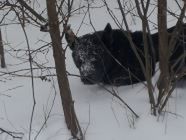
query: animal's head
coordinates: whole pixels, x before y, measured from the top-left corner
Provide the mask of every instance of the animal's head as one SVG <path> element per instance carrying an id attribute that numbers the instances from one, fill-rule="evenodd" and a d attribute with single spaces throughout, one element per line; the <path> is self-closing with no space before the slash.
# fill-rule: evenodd
<path id="1" fill-rule="evenodd" d="M 79 70 L 80 71 L 81 79 L 84 84 L 92 84 L 96 83 L 103 82 L 103 78 L 105 77 L 108 70 L 111 67 L 112 59 L 108 52 L 111 46 L 112 42 L 112 29 L 109 23 L 107 25 L 103 31 L 96 32 L 92 34 L 87 34 L 83 36 L 79 37 L 75 36 L 70 28 L 66 32 L 66 39 L 70 48 L 71 48 L 72 52 L 72 56 L 75 64 Z"/>

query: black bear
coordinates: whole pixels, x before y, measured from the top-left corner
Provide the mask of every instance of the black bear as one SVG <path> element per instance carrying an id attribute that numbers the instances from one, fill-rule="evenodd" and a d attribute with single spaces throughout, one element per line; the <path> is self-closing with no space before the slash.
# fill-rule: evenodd
<path id="1" fill-rule="evenodd" d="M 180 26 L 180 28 L 177 28 L 177 26 L 173 26 L 173 27 L 167 29 L 168 35 L 168 44 L 170 53 L 169 54 L 169 69 L 171 74 L 175 76 L 179 75 L 181 71 L 182 72 L 183 72 L 186 65 L 186 36 L 185 38 L 186 32 L 186 24 L 182 23 Z M 159 54 L 158 37 L 159 39 L 158 32 L 153 34 L 152 33 L 151 37 L 153 41 L 154 47 L 154 51 L 155 49 L 157 61 L 159 61 L 158 56 L 159 56 L 158 52 Z M 172 41 L 171 43 L 172 36 L 175 43 L 174 45 L 173 43 L 172 49 L 170 48 L 172 44 L 171 45 Z M 174 30 L 176 31 L 174 36 L 173 37 Z"/>
<path id="2" fill-rule="evenodd" d="M 173 49 L 170 52 L 170 58 L 169 62 L 170 67 L 170 71 L 173 75 L 177 76 L 177 75 L 185 73 L 186 59 L 186 36 L 185 38 L 186 32 L 186 24 L 184 23 L 183 23 L 178 31 L 176 31 L 174 38 L 176 41 L 176 42 Z M 173 27 L 168 29 L 169 37 L 169 46 L 171 45 L 170 38 L 170 37 L 175 29 L 176 27 L 177 26 L 173 26 Z"/>
<path id="3" fill-rule="evenodd" d="M 140 82 L 145 81 L 145 77 L 138 59 L 137 59 L 136 55 L 132 49 L 130 43 L 125 35 L 126 31 L 123 31 L 119 29 L 112 29 L 110 24 L 107 24 L 103 31 L 98 31 L 92 34 L 87 34 L 80 37 L 76 37 L 68 26 L 66 32 L 66 39 L 72 51 L 72 56 L 75 64 L 79 70 L 82 82 L 85 84 L 91 84 L 100 83 L 116 85 L 128 85 Z M 137 51 L 141 59 L 143 64 L 145 65 L 144 49 L 143 39 L 143 35 L 141 31 L 137 31 L 130 34 L 134 43 Z M 151 75 L 153 75 L 155 70 L 155 57 L 153 49 L 148 42 L 148 49 L 149 51 L 148 56 L 148 60 L 150 60 L 151 71 Z M 158 43 L 158 39 L 156 35 L 154 35 L 152 40 L 155 45 Z"/>

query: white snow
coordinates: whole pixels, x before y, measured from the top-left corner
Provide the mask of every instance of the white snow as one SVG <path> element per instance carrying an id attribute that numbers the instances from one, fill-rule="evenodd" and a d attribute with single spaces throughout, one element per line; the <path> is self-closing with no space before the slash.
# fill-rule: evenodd
<path id="1" fill-rule="evenodd" d="M 116 91 L 123 100 L 127 102 L 130 106 L 140 117 L 139 119 L 135 120 L 130 111 L 118 100 L 111 95 L 101 87 L 97 85 L 83 85 L 78 77 L 69 76 L 69 80 L 72 94 L 75 104 L 76 112 L 86 140 L 158 140 L 184 140 L 186 136 L 186 112 L 185 108 L 186 104 L 186 96 L 185 92 L 186 88 L 184 83 L 177 88 L 167 104 L 166 109 L 167 113 L 161 116 L 156 116 L 151 115 L 147 91 L 143 84 L 138 84 L 131 86 L 111 87 L 107 86 L 108 89 Z M 28 59 L 28 55 L 25 55 L 24 51 L 18 52 L 11 49 L 27 49 L 25 39 L 22 31 L 20 25 L 9 25 L 11 26 L 1 27 L 4 39 L 6 44 L 5 47 L 6 51 L 5 53 L 7 68 L 0 70 L 0 127 L 8 131 L 19 132 L 24 133 L 23 140 L 28 140 L 31 114 L 33 105 L 31 81 L 31 78 L 11 75 L 3 75 L 4 72 L 10 72 L 25 69 L 29 69 Z M 32 140 L 37 136 L 37 140 L 68 140 L 71 138 L 70 133 L 67 129 L 65 123 L 56 78 L 55 76 L 47 78 L 51 81 L 43 81 L 39 78 L 34 79 L 36 106 L 32 126 L 31 136 Z M 95 5 L 99 7 L 95 9 L 91 9 L 91 17 L 96 30 L 103 30 L 106 24 L 110 22 L 113 28 L 118 28 L 117 27 L 108 13 L 105 7 L 100 7 L 102 5 L 102 1 L 94 1 Z M 28 25 L 26 29 L 29 38 L 29 42 L 32 49 L 36 49 L 40 47 L 50 40 L 48 33 L 41 33 L 38 28 Z M 37 54 L 33 54 L 35 63 L 33 65 L 35 66 L 42 65 L 50 67 L 54 67 L 53 56 L 51 48 L 46 52 L 41 52 Z M 74 74 L 80 74 L 74 64 L 71 55 L 71 51 L 67 48 L 66 57 L 67 71 Z M 70 19 L 70 23 L 75 32 L 77 31 L 83 18 L 83 14 L 76 14 Z M 89 23 L 88 15 L 77 36 L 92 32 L 93 30 Z M 129 14 L 128 21 L 132 31 L 141 29 L 141 25 L 139 19 L 132 20 Z M 120 21 L 121 21 L 121 15 L 117 8 L 117 1 L 108 1 L 109 5 Z M 43 71 L 39 70 L 34 70 L 34 76 L 37 76 L 49 74 L 55 74 L 55 70 L 51 68 L 51 69 Z M 170 9 L 175 13 L 180 13 L 174 2 L 170 0 L 169 5 Z M 0 140 L 12 140 L 12 138 L 5 133 L 1 133 L 0 136 Z M 173 17 L 169 16 L 169 27 L 174 25 L 176 21 Z M 30 75 L 30 71 L 26 70 L 14 74 L 21 74 Z M 38 133 L 44 123 L 50 111 L 50 114 L 48 120 L 39 134 Z M 150 20 L 156 23 L 156 15 L 151 15 Z M 155 84 L 158 77 L 158 73 L 153 77 L 153 81 Z M 39 8 L 45 7 L 44 3 L 41 2 L 41 7 Z M 154 24 L 149 24 L 152 29 Z"/>

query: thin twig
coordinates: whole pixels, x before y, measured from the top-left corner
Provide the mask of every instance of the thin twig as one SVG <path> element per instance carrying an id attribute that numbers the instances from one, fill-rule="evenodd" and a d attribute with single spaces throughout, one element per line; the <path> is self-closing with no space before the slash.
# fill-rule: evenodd
<path id="1" fill-rule="evenodd" d="M 36 102 L 35 95 L 34 80 L 33 68 L 32 63 L 32 58 L 30 48 L 30 46 L 27 34 L 25 28 L 23 24 L 21 24 L 22 29 L 25 36 L 25 38 L 29 54 L 29 59 L 28 57 L 30 66 L 31 78 L 31 83 L 32 91 L 33 105 L 31 115 L 30 121 L 29 132 L 29 140 L 31 140 L 32 125 L 33 121 L 34 114 L 35 110 Z M 20 18 L 19 15 L 13 7 L 13 9 L 18 18 L 20 22 L 21 23 L 22 23 Z"/>
<path id="2" fill-rule="evenodd" d="M 133 113 L 136 118 L 140 118 L 139 117 L 133 110 L 120 96 L 115 93 L 117 92 L 114 92 L 105 87 L 103 84 L 97 83 L 96 83 L 98 86 L 102 88 L 109 93 L 119 100 L 121 102 Z M 69 76 L 82 77 L 82 76 L 74 74 L 72 74 L 68 72 L 67 73 Z M 93 83 L 95 82 L 91 79 L 87 79 L 89 80 Z"/>
<path id="3" fill-rule="evenodd" d="M 19 132 L 8 131 L 2 128 L 0 128 L 0 132 L 1 130 L 0 134 L 1 133 L 5 133 L 10 136 L 14 139 L 20 139 L 21 140 L 23 137 L 23 133 Z"/>

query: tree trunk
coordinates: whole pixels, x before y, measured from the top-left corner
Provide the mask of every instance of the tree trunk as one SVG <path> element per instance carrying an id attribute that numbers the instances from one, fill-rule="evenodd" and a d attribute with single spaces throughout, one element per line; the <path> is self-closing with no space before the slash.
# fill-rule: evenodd
<path id="1" fill-rule="evenodd" d="M 49 23 L 49 30 L 52 42 L 53 49 L 53 53 L 55 64 L 57 76 L 58 83 L 61 97 L 64 114 L 66 123 L 68 128 L 71 132 L 71 133 L 74 138 L 83 139 L 80 126 L 79 125 L 75 112 L 74 106 L 74 102 L 73 102 L 69 85 L 68 79 L 66 74 L 65 55 L 65 51 L 63 50 L 60 35 L 60 31 L 59 27 L 58 14 L 56 10 L 56 1 L 54 0 L 47 0 L 47 8 Z"/>
<path id="2" fill-rule="evenodd" d="M 161 102 L 161 100 L 168 90 L 170 81 L 169 64 L 169 56 L 170 58 L 168 42 L 167 25 L 167 1 L 165 0 L 158 0 L 158 24 L 159 42 L 159 57 L 160 75 L 158 81 L 158 85 L 159 93 L 157 105 L 159 105 Z"/>
<path id="3" fill-rule="evenodd" d="M 153 115 L 156 115 L 155 100 L 153 92 L 153 85 L 151 80 L 152 76 L 152 72 L 153 68 L 152 67 L 153 63 L 155 63 L 155 57 L 153 53 L 154 53 L 152 41 L 150 40 L 150 51 L 149 48 L 148 43 L 150 38 L 149 33 L 150 35 L 150 31 L 149 28 L 147 15 L 149 6 L 150 0 L 147 1 L 146 6 L 145 6 L 144 2 L 141 1 L 141 7 L 143 8 L 140 8 L 140 4 L 139 0 L 135 0 L 137 11 L 140 18 L 142 22 L 143 41 L 144 47 L 145 65 L 145 72 L 144 74 L 147 82 L 147 86 L 148 90 L 149 98 L 151 106 L 151 108 Z M 149 53 L 150 55 L 152 59 L 149 59 Z M 147 32 L 148 30 L 148 34 Z"/>
<path id="4" fill-rule="evenodd" d="M 1 28 L 0 31 L 0 54 L 1 64 L 1 68 L 5 68 L 6 67 L 4 55 L 4 49 L 2 36 L 1 32 Z"/>

